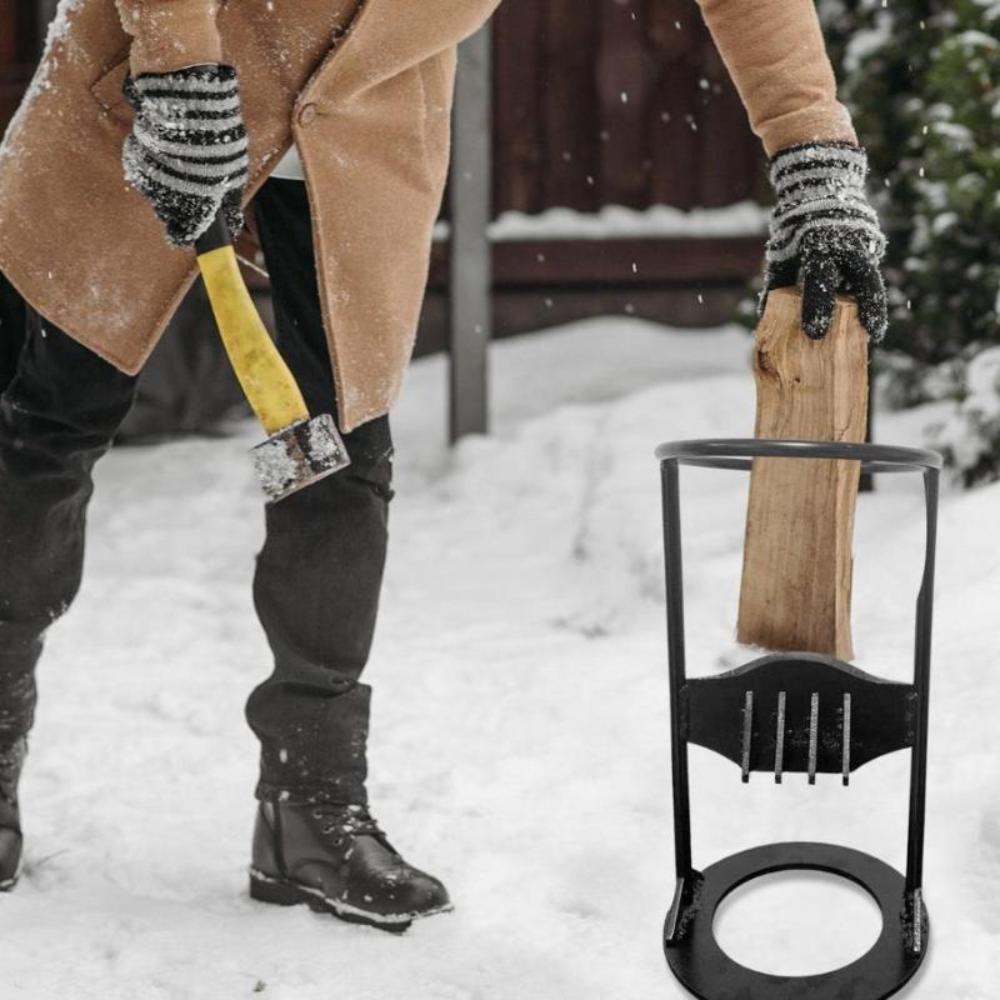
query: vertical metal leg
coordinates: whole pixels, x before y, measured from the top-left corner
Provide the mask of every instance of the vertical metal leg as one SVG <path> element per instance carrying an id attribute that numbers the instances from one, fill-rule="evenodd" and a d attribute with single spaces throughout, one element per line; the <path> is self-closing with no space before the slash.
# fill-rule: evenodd
<path id="1" fill-rule="evenodd" d="M 692 867 L 689 780 L 687 741 L 682 729 L 681 694 L 686 678 L 680 514 L 678 462 L 667 460 L 661 465 L 669 672 L 673 803 L 676 884 L 674 898 L 664 926 L 664 945 L 669 948 L 681 938 L 685 913 L 693 897 L 696 875 Z"/>
<path id="2" fill-rule="evenodd" d="M 686 679 L 681 538 L 679 502 L 678 462 L 669 460 L 661 464 L 662 489 L 670 697 L 671 741 L 674 817 L 675 862 L 678 880 L 688 880 L 692 873 L 689 786 L 687 743 L 683 735 L 680 710 L 681 692 Z"/>
<path id="3" fill-rule="evenodd" d="M 488 230 L 492 207 L 491 35 L 489 24 L 460 46 L 454 114 L 451 184 L 450 339 L 450 437 L 453 442 L 465 434 L 486 432 L 488 424 L 487 356 L 492 326 L 492 261 Z"/>
<path id="4" fill-rule="evenodd" d="M 930 664 L 931 656 L 933 593 L 936 549 L 936 531 L 939 483 L 939 472 L 935 469 L 927 469 L 924 474 L 926 514 L 926 548 L 924 569 L 917 604 L 915 645 L 914 684 L 919 698 L 914 745 L 911 756 L 911 767 L 906 882 L 908 901 L 919 919 L 922 908 L 920 901 L 925 823 Z"/>

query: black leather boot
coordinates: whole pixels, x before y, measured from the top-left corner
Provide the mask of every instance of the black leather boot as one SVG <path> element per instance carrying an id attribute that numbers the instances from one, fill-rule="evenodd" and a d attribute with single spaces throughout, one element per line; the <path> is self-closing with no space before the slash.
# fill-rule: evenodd
<path id="1" fill-rule="evenodd" d="M 250 893 L 253 899 L 280 905 L 305 903 L 318 912 L 327 912 L 347 921 L 372 925 L 385 930 L 402 932 L 416 919 L 452 909 L 447 891 L 440 881 L 410 865 L 394 850 L 364 806 L 335 804 L 300 805 L 287 803 L 261 802 L 258 812 L 253 841 L 253 857 L 250 873 Z"/>
<path id="2" fill-rule="evenodd" d="M 0 891 L 8 891 L 14 887 L 19 876 L 23 842 L 17 798 L 17 786 L 26 751 L 26 741 L 21 739 L 11 746 L 0 749 Z"/>

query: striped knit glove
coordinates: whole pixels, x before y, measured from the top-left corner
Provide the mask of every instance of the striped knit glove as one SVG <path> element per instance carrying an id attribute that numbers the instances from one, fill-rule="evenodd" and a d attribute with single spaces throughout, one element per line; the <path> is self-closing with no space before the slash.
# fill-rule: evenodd
<path id="1" fill-rule="evenodd" d="M 122 91 L 136 112 L 132 133 L 125 140 L 122 159 L 126 180 L 150 200 L 158 218 L 165 224 L 167 240 L 179 248 L 192 245 L 208 228 L 221 209 L 232 234 L 242 229 L 241 195 L 248 176 L 247 137 L 240 106 L 238 78 L 234 67 L 222 65 L 201 65 L 164 73 L 149 73 L 127 78 Z"/>
<path id="2" fill-rule="evenodd" d="M 771 221 L 766 253 L 767 265 L 765 287 L 760 300 L 760 314 L 765 309 L 767 293 L 774 288 L 802 285 L 802 328 L 812 339 L 824 338 L 832 318 L 836 292 L 856 297 L 860 321 L 874 342 L 883 338 L 887 325 L 887 300 L 879 265 L 885 251 L 886 240 L 880 228 L 878 219 L 865 194 L 867 159 L 864 149 L 841 143 L 814 143 L 790 147 L 777 153 L 771 160 L 770 177 L 777 198 Z"/>

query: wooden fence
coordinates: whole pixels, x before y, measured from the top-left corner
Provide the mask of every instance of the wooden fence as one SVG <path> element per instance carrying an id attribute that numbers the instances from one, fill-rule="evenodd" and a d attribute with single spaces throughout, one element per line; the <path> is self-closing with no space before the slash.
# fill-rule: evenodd
<path id="1" fill-rule="evenodd" d="M 766 197 L 763 153 L 694 0 L 503 0 L 492 25 L 492 216 L 514 211 L 534 215 L 556 206 L 591 213 L 608 204 L 642 211 L 656 205 L 715 208 Z M 763 242 L 760 236 L 618 237 L 603 240 L 551 239 L 542 230 L 524 238 L 499 242 L 493 248 L 495 335 L 502 336 L 599 313 L 627 313 L 682 325 L 710 325 L 730 316 L 750 277 L 759 269 Z M 426 350 L 444 346 L 449 247 L 443 243 L 435 251 L 421 343 Z"/>
<path id="2" fill-rule="evenodd" d="M 658 203 L 683 208 L 724 206 L 752 196 L 759 190 L 761 147 L 749 130 L 743 109 L 693 0 L 504 0 L 494 21 L 495 145 L 495 209 L 537 212 L 557 204 L 589 212 L 611 203 L 640 209 Z"/>

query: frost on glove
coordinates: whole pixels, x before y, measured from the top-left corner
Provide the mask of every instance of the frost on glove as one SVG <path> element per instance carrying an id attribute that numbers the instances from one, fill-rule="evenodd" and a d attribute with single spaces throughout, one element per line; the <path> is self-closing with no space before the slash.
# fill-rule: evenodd
<path id="1" fill-rule="evenodd" d="M 165 73 L 150 73 L 127 78 L 122 91 L 136 112 L 133 130 L 124 143 L 122 159 L 126 180 L 150 200 L 155 212 L 165 226 L 167 239 L 177 247 L 191 246 L 208 228 L 221 209 L 232 233 L 238 233 L 244 223 L 240 203 L 248 175 L 247 135 L 241 111 L 238 80 L 235 68 L 223 65 L 202 65 Z"/>
<path id="2" fill-rule="evenodd" d="M 845 143 L 814 143 L 791 147 L 776 154 L 771 160 L 770 177 L 776 196 L 766 253 L 767 267 L 760 308 L 762 314 L 770 289 L 800 285 L 802 290 L 802 326 L 807 335 L 818 340 L 827 334 L 838 292 L 857 299 L 860 321 L 875 342 L 883 338 L 887 325 L 886 293 L 879 266 L 887 245 L 875 212 L 864 193 L 868 159 L 863 149 Z"/>

